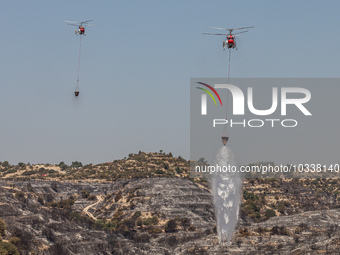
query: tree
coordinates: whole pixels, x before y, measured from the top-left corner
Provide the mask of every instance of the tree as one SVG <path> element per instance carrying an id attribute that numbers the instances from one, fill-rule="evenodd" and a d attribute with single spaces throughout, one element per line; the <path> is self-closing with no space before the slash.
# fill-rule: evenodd
<path id="1" fill-rule="evenodd" d="M 83 166 L 81 162 L 75 161 L 73 163 L 72 161 L 71 167 L 78 167 L 76 168 L 81 167 Z"/>
<path id="2" fill-rule="evenodd" d="M 67 167 L 67 165 L 62 161 L 57 165 L 59 166 L 61 170 L 65 170 Z"/>
<path id="3" fill-rule="evenodd" d="M 9 162 L 8 161 L 4 161 L 3 163 L 2 161 L 2 166 L 4 167 L 8 167 L 9 166 Z"/>
<path id="4" fill-rule="evenodd" d="M 202 157 L 197 161 L 197 164 L 195 165 L 200 166 L 208 166 L 208 162 Z"/>
<path id="5" fill-rule="evenodd" d="M 21 162 L 19 162 L 18 165 L 21 169 L 22 168 L 26 166 L 25 163 Z"/>

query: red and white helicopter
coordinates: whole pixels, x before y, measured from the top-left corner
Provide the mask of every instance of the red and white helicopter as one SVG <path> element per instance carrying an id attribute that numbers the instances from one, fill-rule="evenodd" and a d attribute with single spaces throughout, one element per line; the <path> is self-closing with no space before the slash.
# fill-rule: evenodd
<path id="1" fill-rule="evenodd" d="M 237 50 L 236 42 L 235 37 L 236 36 L 239 34 L 243 33 L 248 32 L 248 30 L 244 31 L 241 31 L 237 33 L 233 33 L 233 30 L 239 30 L 251 28 L 254 28 L 254 26 L 249 26 L 251 27 L 232 28 L 232 29 L 225 28 L 211 27 L 207 27 L 210 28 L 224 30 L 229 30 L 229 33 L 227 34 L 222 34 L 208 33 L 204 33 L 202 34 L 209 35 L 221 35 L 226 36 L 226 40 L 224 41 L 223 42 L 223 49 L 224 51 L 226 47 L 229 49 L 234 48 Z"/>
<path id="2" fill-rule="evenodd" d="M 66 25 L 77 26 L 78 26 L 78 29 L 75 30 L 75 34 L 78 35 L 78 34 L 81 35 L 85 35 L 86 37 L 85 31 L 85 27 L 88 26 L 93 26 L 89 24 L 86 23 L 93 21 L 94 20 L 88 20 L 86 21 L 81 22 L 73 21 L 64 21 L 69 23 Z"/>

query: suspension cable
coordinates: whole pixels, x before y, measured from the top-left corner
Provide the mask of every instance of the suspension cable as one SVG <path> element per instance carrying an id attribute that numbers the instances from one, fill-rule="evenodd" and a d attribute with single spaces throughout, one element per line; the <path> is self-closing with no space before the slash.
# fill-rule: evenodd
<path id="1" fill-rule="evenodd" d="M 230 73 L 231 57 L 231 48 L 229 48 L 229 55 L 228 70 L 228 79 L 227 81 L 229 85 Z M 229 102 L 228 98 L 229 92 L 227 89 L 227 94 L 226 109 L 226 120 L 228 120 L 228 102 L 229 104 L 228 100 Z M 227 131 L 227 125 L 226 123 L 223 134 L 224 135 L 228 136 Z"/>
<path id="2" fill-rule="evenodd" d="M 79 52 L 78 63 L 78 67 L 77 80 L 76 91 L 79 91 L 79 81 L 80 65 L 81 50 L 82 40 L 82 35 L 80 35 L 80 43 Z"/>
<path id="3" fill-rule="evenodd" d="M 231 58 L 231 47 L 229 50 L 229 55 L 228 70 L 228 83 L 229 85 L 230 73 Z M 228 90 L 227 91 L 227 108 L 226 119 L 227 121 L 228 111 Z"/>

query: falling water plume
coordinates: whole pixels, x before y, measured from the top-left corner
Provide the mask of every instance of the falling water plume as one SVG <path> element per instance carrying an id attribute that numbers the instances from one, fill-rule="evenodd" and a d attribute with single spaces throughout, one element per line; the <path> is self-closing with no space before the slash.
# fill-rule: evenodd
<path id="1" fill-rule="evenodd" d="M 217 229 L 218 237 L 220 244 L 222 244 L 227 241 L 228 245 L 229 245 L 238 220 L 239 209 L 241 196 L 242 182 L 240 173 L 236 171 L 237 172 L 216 172 L 213 174 L 211 174 L 211 178 L 212 192 L 215 210 L 215 214 L 217 225 Z M 226 146 L 222 146 L 218 151 L 216 155 L 214 165 L 218 165 L 221 167 L 235 166 L 238 171 L 238 168 L 236 164 L 235 157 L 231 149 Z"/>

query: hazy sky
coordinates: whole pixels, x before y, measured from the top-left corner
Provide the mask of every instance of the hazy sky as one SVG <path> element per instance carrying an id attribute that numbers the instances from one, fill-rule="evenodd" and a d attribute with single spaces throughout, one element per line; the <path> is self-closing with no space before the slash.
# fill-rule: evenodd
<path id="1" fill-rule="evenodd" d="M 222 49 L 223 37 L 202 35 L 201 32 L 214 32 L 204 26 L 230 27 L 257 26 L 238 38 L 238 51 L 234 51 L 232 57 L 231 77 L 271 77 L 276 78 L 295 77 L 339 77 L 340 41 L 338 9 L 340 1 L 190 1 L 44 1 L 1 1 L 0 79 L 1 89 L 0 112 L 1 119 L 0 132 L 0 161 L 8 160 L 12 165 L 19 162 L 44 163 L 72 162 L 76 160 L 86 163 L 99 163 L 121 158 L 132 152 L 162 150 L 189 158 L 189 86 L 191 77 L 227 77 L 227 54 Z M 88 27 L 83 42 L 80 75 L 80 96 L 75 100 L 73 92 L 76 84 L 79 38 L 74 33 L 74 27 L 65 25 L 64 20 L 81 20 L 93 19 L 96 26 Z"/>

